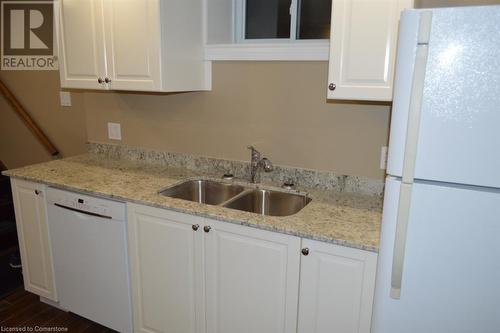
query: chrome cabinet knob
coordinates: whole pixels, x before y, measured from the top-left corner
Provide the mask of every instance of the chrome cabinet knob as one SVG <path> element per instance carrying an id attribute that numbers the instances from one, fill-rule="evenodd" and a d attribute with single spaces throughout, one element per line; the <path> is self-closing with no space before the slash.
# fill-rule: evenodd
<path id="1" fill-rule="evenodd" d="M 329 84 L 329 89 L 330 91 L 334 91 L 336 88 L 336 84 L 332 83 Z"/>
<path id="2" fill-rule="evenodd" d="M 111 78 L 110 80 L 107 76 L 105 79 L 105 83 L 111 83 Z"/>
<path id="3" fill-rule="evenodd" d="M 304 256 L 307 256 L 309 253 L 309 249 L 307 248 L 303 248 L 301 251 Z"/>
<path id="4" fill-rule="evenodd" d="M 197 231 L 199 229 L 199 225 L 198 224 L 194 224 L 193 226 L 192 224 L 192 230 Z"/>
<path id="5" fill-rule="evenodd" d="M 211 229 L 211 227 L 209 226 L 204 226 L 204 230 L 207 234 Z"/>
<path id="6" fill-rule="evenodd" d="M 99 84 L 102 84 L 104 82 L 102 78 L 100 76 L 97 80 Z"/>

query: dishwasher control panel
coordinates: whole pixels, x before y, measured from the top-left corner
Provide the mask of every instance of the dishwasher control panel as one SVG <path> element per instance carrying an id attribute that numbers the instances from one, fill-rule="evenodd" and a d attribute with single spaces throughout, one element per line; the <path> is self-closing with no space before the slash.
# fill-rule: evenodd
<path id="1" fill-rule="evenodd" d="M 58 206 L 62 206 L 81 211 L 110 217 L 117 220 L 125 220 L 125 203 L 120 202 L 107 199 L 103 199 L 73 192 L 53 188 L 49 188 L 47 197 L 49 206 L 55 204 Z"/>
<path id="2" fill-rule="evenodd" d="M 84 211 L 107 216 L 109 215 L 109 208 L 105 205 L 100 205 L 93 202 L 93 200 L 86 200 L 82 198 L 73 198 L 64 200 L 63 201 L 62 205 Z"/>

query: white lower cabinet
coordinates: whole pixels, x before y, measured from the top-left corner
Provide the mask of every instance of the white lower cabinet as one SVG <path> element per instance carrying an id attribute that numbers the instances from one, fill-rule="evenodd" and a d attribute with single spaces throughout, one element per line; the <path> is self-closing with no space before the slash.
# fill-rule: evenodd
<path id="1" fill-rule="evenodd" d="M 45 186 L 41 184 L 24 181 L 16 179 L 11 179 L 11 183 L 15 210 L 16 223 L 21 257 L 24 286 L 26 290 L 50 300 L 57 301 L 54 277 L 52 255 L 46 213 Z"/>
<path id="2" fill-rule="evenodd" d="M 301 266 L 301 273 L 299 304 L 298 333 L 369 333 L 371 320 L 377 258 L 377 254 L 370 252 L 309 240 L 302 240 L 302 251 L 308 255 L 302 255 Z"/>
<path id="3" fill-rule="evenodd" d="M 192 216 L 149 207 L 132 204 L 128 204 L 129 257 L 130 256 L 134 321 L 134 332 L 177 332 L 188 333 L 203 332 L 205 319 L 204 314 L 203 275 L 202 248 L 203 244 L 202 219 Z"/>
<path id="4" fill-rule="evenodd" d="M 168 332 L 261 333 L 295 333 L 298 298 L 300 238 L 191 216 L 144 206 L 128 204 L 129 230 L 129 248 L 132 277 L 135 332 Z"/>
<path id="5" fill-rule="evenodd" d="M 207 333 L 289 333 L 296 332 L 296 323 L 300 258 L 300 238 L 217 221 L 207 221 L 210 230 L 206 235 L 205 241 Z"/>
<path id="6" fill-rule="evenodd" d="M 370 329 L 377 257 L 376 253 L 305 239 L 283 234 L 194 216 L 146 206 L 128 203 L 128 235 L 135 332 L 228 333 L 369 333 Z M 12 179 L 12 185 L 25 288 L 38 295 L 57 301 L 46 212 L 45 185 Z"/>
<path id="7" fill-rule="evenodd" d="M 134 204 L 128 204 L 129 232 L 129 251 L 132 275 L 135 332 L 282 333 L 369 333 L 375 277 L 377 254 L 369 252 L 257 229 Z"/>

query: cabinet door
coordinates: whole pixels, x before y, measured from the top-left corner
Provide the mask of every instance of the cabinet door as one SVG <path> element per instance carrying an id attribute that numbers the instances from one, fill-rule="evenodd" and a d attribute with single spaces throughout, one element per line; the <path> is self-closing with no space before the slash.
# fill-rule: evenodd
<path id="1" fill-rule="evenodd" d="M 133 90 L 161 90 L 161 56 L 160 45 L 161 41 L 160 24 L 160 0 L 105 0 L 104 10 L 106 38 L 106 52 L 108 76 L 111 80 L 110 89 Z"/>
<path id="2" fill-rule="evenodd" d="M 206 221 L 211 230 L 205 234 L 206 288 L 207 310 L 207 332 L 212 333 L 253 333 L 257 332 L 270 333 L 296 333 L 296 324 L 300 253 L 300 238 L 216 221 Z"/>
<path id="3" fill-rule="evenodd" d="M 302 247 L 309 250 L 308 255 L 303 255 L 301 260 L 298 333 L 370 333 L 370 328 L 377 257 L 375 253 L 348 248 L 310 240 L 302 240 Z"/>
<path id="4" fill-rule="evenodd" d="M 413 0 L 333 0 L 332 7 L 331 26 L 328 99 L 388 101 L 392 100 L 392 92 L 399 20 L 401 11 L 405 8 L 413 7 Z"/>
<path id="5" fill-rule="evenodd" d="M 60 0 L 58 3 L 59 16 L 57 32 L 59 40 L 59 56 L 61 87 L 68 88 L 106 89 L 106 84 L 97 82 L 99 78 L 104 79 L 106 72 L 104 45 L 103 16 L 103 0 Z"/>
<path id="6" fill-rule="evenodd" d="M 202 254 L 202 245 L 203 241 L 201 219 L 191 216 L 139 205 L 128 204 L 129 238 L 129 252 L 131 269 L 134 317 L 134 332 L 183 332 L 187 333 L 204 332 L 204 326 Z M 200 229 L 194 230 L 198 224 Z"/>
<path id="7" fill-rule="evenodd" d="M 50 245 L 46 213 L 45 190 L 45 185 L 12 179 L 12 188 L 15 210 L 16 222 L 22 265 L 24 283 L 25 289 L 38 295 L 52 300 L 57 301 L 54 278 L 52 255 Z"/>

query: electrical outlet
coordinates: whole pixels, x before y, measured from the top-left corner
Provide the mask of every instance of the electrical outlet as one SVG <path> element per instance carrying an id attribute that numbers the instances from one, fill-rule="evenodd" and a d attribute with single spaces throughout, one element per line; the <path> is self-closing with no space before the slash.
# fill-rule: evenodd
<path id="1" fill-rule="evenodd" d="M 114 123 L 108 122 L 108 138 L 111 139 L 116 140 L 120 140 L 122 139 L 121 134 L 121 127 L 120 123 Z"/>
<path id="2" fill-rule="evenodd" d="M 380 169 L 385 170 L 387 167 L 388 152 L 388 148 L 387 146 L 383 146 L 382 148 L 381 146 L 380 161 Z"/>
<path id="3" fill-rule="evenodd" d="M 67 107 L 72 106 L 71 97 L 71 96 L 70 92 L 66 91 L 60 91 L 60 104 L 61 106 L 65 106 Z"/>

